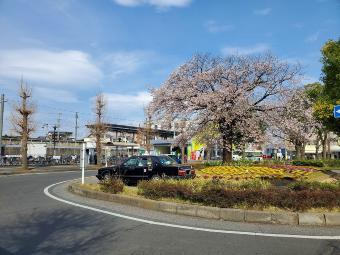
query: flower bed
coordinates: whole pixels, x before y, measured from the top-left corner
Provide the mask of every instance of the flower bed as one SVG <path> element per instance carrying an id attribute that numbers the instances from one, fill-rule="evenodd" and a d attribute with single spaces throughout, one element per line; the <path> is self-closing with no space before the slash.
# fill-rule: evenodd
<path id="1" fill-rule="evenodd" d="M 299 179 L 303 179 L 307 178 L 309 174 L 318 171 L 314 168 L 307 167 L 303 167 L 284 165 L 275 165 L 273 166 L 264 167 L 260 166 L 218 166 L 208 167 L 203 169 L 199 172 L 199 176 L 206 178 L 213 177 L 218 178 L 233 179 L 237 180 L 242 179 L 271 178 L 276 178 L 280 179 L 284 178 Z"/>

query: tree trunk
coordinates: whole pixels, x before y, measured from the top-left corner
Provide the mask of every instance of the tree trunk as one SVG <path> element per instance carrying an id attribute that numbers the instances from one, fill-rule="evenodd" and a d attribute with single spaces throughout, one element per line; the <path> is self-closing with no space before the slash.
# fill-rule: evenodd
<path id="1" fill-rule="evenodd" d="M 243 144 L 242 147 L 241 155 L 244 160 L 246 157 L 246 144 Z"/>
<path id="2" fill-rule="evenodd" d="M 222 162 L 224 163 L 228 162 L 232 162 L 232 139 L 228 139 L 226 135 L 223 135 L 222 138 Z"/>
<path id="3" fill-rule="evenodd" d="M 21 145 L 21 152 L 22 162 L 22 166 L 23 170 L 28 170 L 28 166 L 27 153 L 28 150 L 27 145 L 28 139 L 27 134 L 22 133 L 24 134 L 22 134 Z"/>
<path id="4" fill-rule="evenodd" d="M 206 147 L 206 158 L 208 162 L 211 158 L 211 148 L 210 147 Z"/>
<path id="5" fill-rule="evenodd" d="M 296 143 L 295 146 L 296 155 L 296 159 L 299 160 L 301 159 L 301 145 L 298 143 Z"/>
<path id="6" fill-rule="evenodd" d="M 320 139 L 319 134 L 315 145 L 316 147 L 316 152 L 315 159 L 318 160 L 319 158 L 319 153 L 320 143 Z"/>
<path id="7" fill-rule="evenodd" d="M 301 148 L 301 159 L 304 160 L 305 158 L 305 143 L 302 143 Z"/>
<path id="8" fill-rule="evenodd" d="M 23 170 L 28 170 L 27 152 L 28 150 L 27 146 L 28 138 L 28 115 L 26 111 L 26 98 L 23 98 L 22 105 L 23 112 L 22 119 L 22 129 L 21 148 L 22 166 Z"/>
<path id="9" fill-rule="evenodd" d="M 100 135 L 96 135 L 96 151 L 97 159 L 97 163 L 96 163 L 98 166 L 101 165 L 102 152 L 101 143 Z"/>
<path id="10" fill-rule="evenodd" d="M 184 161 L 185 157 L 185 144 L 181 146 L 181 163 L 184 164 L 185 160 Z"/>
<path id="11" fill-rule="evenodd" d="M 328 138 L 327 141 L 327 150 L 328 158 L 331 159 L 331 155 L 330 144 L 331 140 L 330 142 L 330 138 Z"/>
<path id="12" fill-rule="evenodd" d="M 322 140 L 322 158 L 325 159 L 327 158 L 327 140 L 328 134 L 329 133 L 325 132 Z"/>

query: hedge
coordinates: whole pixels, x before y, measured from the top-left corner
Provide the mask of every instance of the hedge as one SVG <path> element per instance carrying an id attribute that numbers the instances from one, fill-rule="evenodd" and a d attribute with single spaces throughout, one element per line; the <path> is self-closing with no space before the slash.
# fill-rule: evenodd
<path id="1" fill-rule="evenodd" d="M 323 167 L 324 165 L 324 163 L 320 160 L 294 160 L 293 162 L 292 160 L 292 164 L 298 166 L 306 166 Z"/>
<path id="2" fill-rule="evenodd" d="M 241 207 L 254 208 L 262 208 L 271 206 L 298 211 L 302 211 L 313 208 L 323 208 L 332 209 L 336 207 L 340 207 L 340 183 L 326 185 L 322 185 L 301 183 L 291 187 L 282 188 L 272 187 L 263 187 L 243 188 L 240 186 L 236 188 L 229 185 L 229 187 L 220 182 L 207 182 L 202 185 L 194 185 L 180 181 L 167 181 L 161 180 L 159 181 L 143 181 L 138 184 L 138 193 L 148 198 L 154 199 L 167 198 L 173 198 L 180 199 L 196 203 L 200 203 L 204 205 L 225 208 Z"/>

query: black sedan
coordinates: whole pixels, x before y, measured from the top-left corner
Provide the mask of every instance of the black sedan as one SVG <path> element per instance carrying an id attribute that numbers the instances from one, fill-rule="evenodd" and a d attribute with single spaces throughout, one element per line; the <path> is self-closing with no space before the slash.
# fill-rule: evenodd
<path id="1" fill-rule="evenodd" d="M 128 158 L 120 164 L 115 166 L 100 168 L 96 176 L 99 180 L 108 179 L 115 177 L 121 178 L 128 182 L 136 182 L 139 180 L 160 179 L 163 178 L 195 178 L 195 170 L 191 166 L 185 165 L 180 165 L 173 159 L 168 156 L 133 156 Z"/>

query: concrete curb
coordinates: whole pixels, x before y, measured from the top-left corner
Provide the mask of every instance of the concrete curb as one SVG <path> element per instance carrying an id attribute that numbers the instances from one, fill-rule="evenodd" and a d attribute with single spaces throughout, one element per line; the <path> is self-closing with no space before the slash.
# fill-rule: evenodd
<path id="1" fill-rule="evenodd" d="M 110 201 L 142 208 L 181 215 L 199 217 L 203 218 L 239 222 L 263 223 L 270 224 L 321 226 L 340 226 L 340 213 L 304 213 L 282 212 L 277 212 L 261 211 L 237 209 L 212 207 L 159 201 L 149 199 L 134 197 L 118 194 L 111 194 L 103 192 L 86 189 L 75 183 L 72 183 L 68 186 L 68 190 L 72 193 L 85 197 L 107 201 Z"/>

